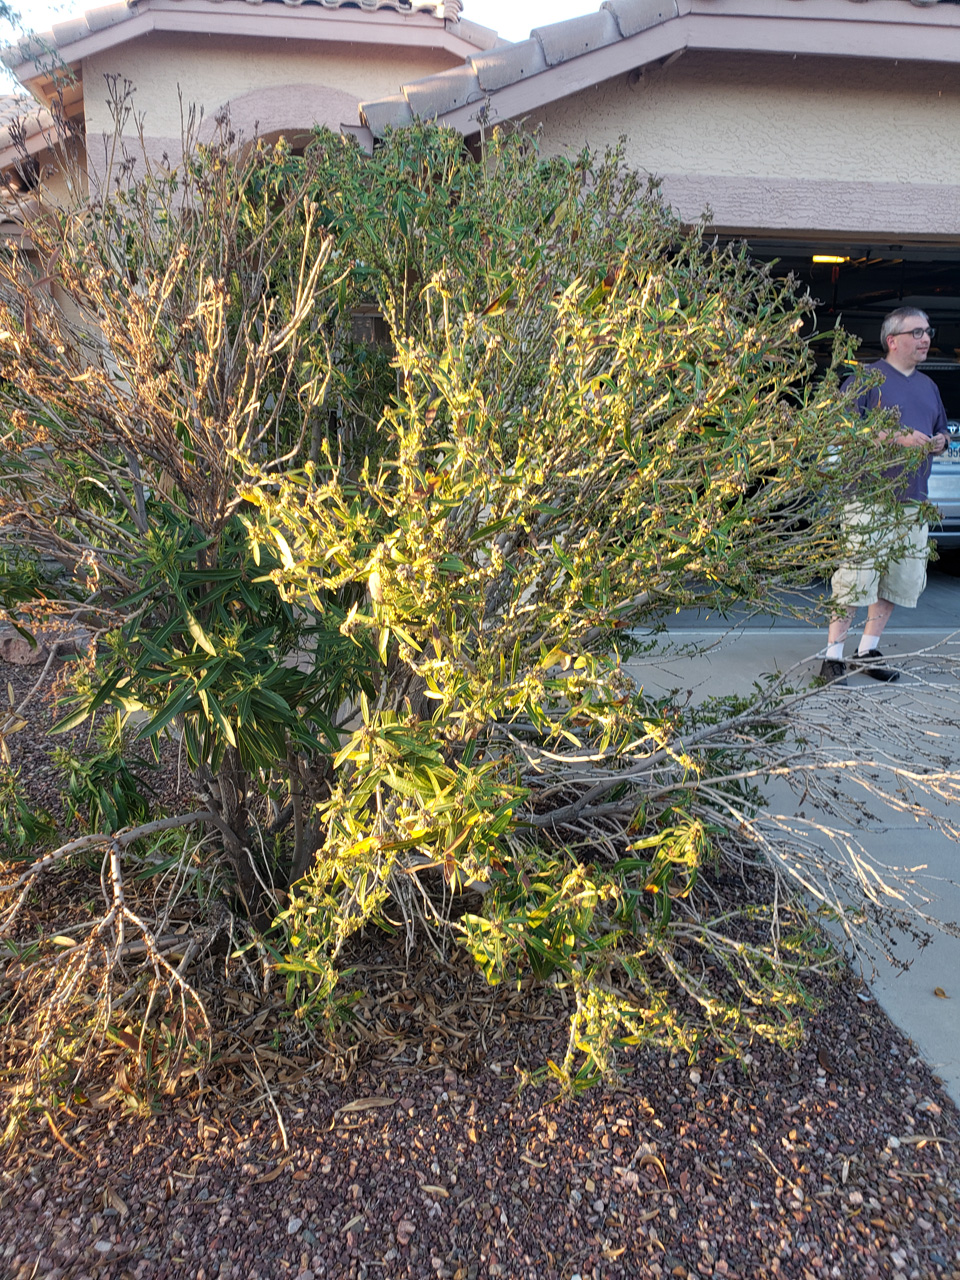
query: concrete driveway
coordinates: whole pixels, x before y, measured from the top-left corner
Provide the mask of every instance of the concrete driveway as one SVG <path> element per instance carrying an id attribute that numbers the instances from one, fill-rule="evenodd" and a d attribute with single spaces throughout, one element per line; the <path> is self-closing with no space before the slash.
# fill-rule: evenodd
<path id="1" fill-rule="evenodd" d="M 819 690 L 812 708 L 829 726 L 837 748 L 842 749 L 851 725 L 858 724 L 859 745 L 877 754 L 877 759 L 911 757 L 911 744 L 916 744 L 917 771 L 933 771 L 929 762 L 939 760 L 960 773 L 960 613 L 960 556 L 932 566 L 928 587 L 917 610 L 897 609 L 883 637 L 882 652 L 904 671 L 898 684 L 882 685 L 863 676 L 852 678 L 847 687 Z M 723 693 L 749 694 L 764 676 L 785 672 L 793 686 L 806 686 L 819 669 L 826 628 L 812 610 L 828 597 L 825 587 L 814 587 L 809 594 L 812 622 L 763 616 L 722 618 L 684 614 L 669 619 L 669 633 L 658 638 L 656 650 L 629 663 L 631 674 L 651 692 L 689 691 L 696 700 Z M 880 958 L 875 973 L 863 973 L 872 993 L 941 1079 L 953 1099 L 960 1105 L 960 939 L 935 930 L 931 943 L 921 950 L 908 936 L 901 939 L 895 954 L 910 965 L 905 971 Z M 869 817 L 840 831 L 878 863 L 907 870 L 907 879 L 921 881 L 936 894 L 930 913 L 944 921 L 960 922 L 960 836 L 935 826 L 937 820 L 960 827 L 960 805 L 955 797 L 905 796 L 904 787 L 889 776 L 883 780 L 892 802 L 861 792 Z M 784 784 L 768 789 L 770 804 L 807 834 L 824 818 L 807 796 L 802 806 Z M 846 650 L 852 652 L 861 634 L 857 619 Z"/>

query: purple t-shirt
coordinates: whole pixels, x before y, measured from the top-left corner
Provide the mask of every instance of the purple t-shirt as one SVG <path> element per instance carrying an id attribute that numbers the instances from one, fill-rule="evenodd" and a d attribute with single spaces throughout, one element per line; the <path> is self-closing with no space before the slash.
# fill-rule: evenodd
<path id="1" fill-rule="evenodd" d="M 946 414 L 938 388 L 932 380 L 917 369 L 909 376 L 902 373 L 884 359 L 866 367 L 881 371 L 884 380 L 881 386 L 872 388 L 859 397 L 856 402 L 861 414 L 878 407 L 898 410 L 901 424 L 906 430 L 916 430 L 930 437 L 937 432 L 948 435 Z M 931 455 L 927 455 L 919 467 L 911 474 L 899 495 L 900 501 L 926 501 L 932 461 Z M 885 471 L 888 478 L 895 479 L 903 473 L 904 465 L 896 465 Z M 842 390 L 846 390 L 855 381 L 852 376 L 844 382 Z"/>

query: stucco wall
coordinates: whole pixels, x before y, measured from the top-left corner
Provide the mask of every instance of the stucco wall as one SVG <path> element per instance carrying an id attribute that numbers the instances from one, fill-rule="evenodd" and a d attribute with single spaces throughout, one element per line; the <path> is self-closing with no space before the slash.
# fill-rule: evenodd
<path id="1" fill-rule="evenodd" d="M 324 45 L 316 43 L 155 33 L 83 61 L 84 98 L 88 136 L 113 131 L 104 77 L 115 73 L 136 85 L 136 111 L 144 116 L 145 132 L 153 138 L 179 138 L 181 129 L 179 86 L 185 103 L 197 104 L 208 118 L 223 104 L 241 95 L 293 85 L 312 85 L 347 96 L 354 105 L 349 120 L 357 120 L 356 104 L 363 99 L 383 97 L 398 92 L 401 83 L 431 75 L 453 65 L 456 59 L 439 51 L 364 45 Z M 336 127 L 346 118 L 342 116 L 322 122 Z M 309 127 L 315 121 L 305 118 L 303 125 Z"/>
<path id="2" fill-rule="evenodd" d="M 696 218 L 709 203 L 717 226 L 744 231 L 756 227 L 897 233 L 916 232 L 919 216 L 925 234 L 956 235 L 960 227 L 960 84 L 955 69 L 935 65 L 753 55 L 688 53 L 670 65 L 615 79 L 545 108 L 527 124 L 543 123 L 545 150 L 570 153 L 585 145 L 604 147 L 626 134 L 629 162 L 662 178 L 666 195 L 686 218 Z"/>

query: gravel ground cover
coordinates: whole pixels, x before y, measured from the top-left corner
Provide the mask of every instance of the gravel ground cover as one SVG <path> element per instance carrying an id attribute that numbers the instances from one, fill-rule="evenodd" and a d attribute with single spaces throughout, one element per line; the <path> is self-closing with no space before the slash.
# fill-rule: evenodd
<path id="1" fill-rule="evenodd" d="M 635 1054 L 620 1085 L 564 1102 L 550 1085 L 533 1085 L 527 1073 L 563 1053 L 563 996 L 549 988 L 489 989 L 463 956 L 425 953 L 404 962 L 401 949 L 372 938 L 355 955 L 365 993 L 340 1049 L 316 1056 L 278 1003 L 258 1001 L 250 992 L 207 988 L 219 1027 L 215 1064 L 172 1097 L 121 1086 L 119 1048 L 115 1088 L 93 1090 L 53 1116 L 38 1116 L 0 1157 L 0 1277 L 4 1280 L 123 1280 L 415 1277 L 580 1280 L 619 1277 L 851 1277 L 960 1277 L 960 1116 L 912 1048 L 851 976 L 828 988 L 795 1053 L 757 1045 L 745 1062 L 722 1061 L 707 1047 L 695 1064 L 650 1050 Z M 10 743 L 37 788 L 49 785 L 42 714 Z M 25 690 L 37 677 L 15 673 Z"/>

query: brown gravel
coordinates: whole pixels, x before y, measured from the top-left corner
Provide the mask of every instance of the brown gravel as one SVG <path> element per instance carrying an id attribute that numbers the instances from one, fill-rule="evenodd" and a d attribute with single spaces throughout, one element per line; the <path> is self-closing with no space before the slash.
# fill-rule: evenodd
<path id="1" fill-rule="evenodd" d="M 745 1063 L 722 1062 L 707 1048 L 695 1065 L 651 1051 L 635 1055 L 619 1088 L 559 1102 L 550 1087 L 525 1084 L 524 1072 L 563 1052 L 563 1010 L 554 991 L 487 989 L 463 958 L 424 955 L 402 972 L 398 953 L 371 939 L 359 955 L 367 994 L 356 1010 L 352 1052 L 315 1061 L 278 1005 L 261 1010 L 247 993 L 219 991 L 216 1001 L 223 1026 L 213 1070 L 174 1099 L 142 1093 L 139 1117 L 81 1097 L 48 1124 L 41 1117 L 4 1156 L 0 1181 L 0 1279 L 241 1278 L 503 1277 L 513 1280 L 637 1277 L 923 1278 L 960 1275 L 960 1116 L 911 1045 L 849 979 L 831 988 L 795 1054 L 759 1046 Z M 19 734 L 22 757 L 41 770 L 44 744 Z"/>

